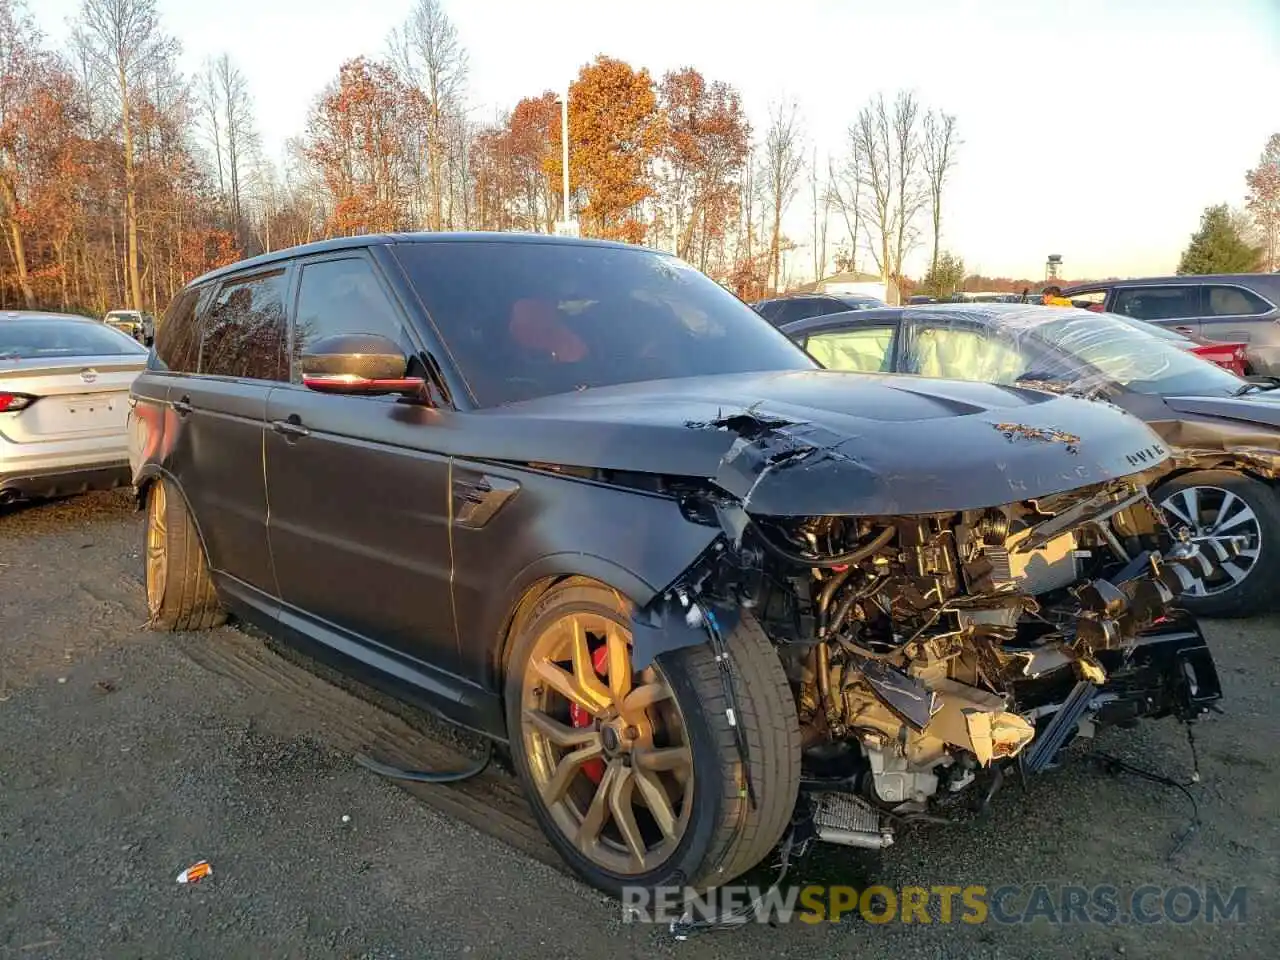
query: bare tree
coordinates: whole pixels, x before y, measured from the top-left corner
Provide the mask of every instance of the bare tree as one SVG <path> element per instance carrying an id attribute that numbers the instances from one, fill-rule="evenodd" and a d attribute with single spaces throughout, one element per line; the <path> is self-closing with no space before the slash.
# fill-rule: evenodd
<path id="1" fill-rule="evenodd" d="M 887 288 L 901 277 L 904 259 L 918 239 L 914 223 L 929 196 L 921 177 L 921 154 L 919 132 L 919 105 L 913 93 L 899 92 L 891 106 L 880 94 L 863 107 L 850 130 L 851 147 L 859 185 L 862 216 L 871 239 L 871 252 Z"/>
<path id="2" fill-rule="evenodd" d="M 196 104 L 198 121 L 203 132 L 206 136 L 213 155 L 218 181 L 219 196 L 225 199 L 226 194 L 223 161 L 221 96 L 216 69 L 213 60 L 207 60 L 203 69 L 196 79 Z"/>
<path id="3" fill-rule="evenodd" d="M 857 273 L 861 220 L 859 204 L 861 199 L 861 180 L 856 151 L 851 150 L 842 168 L 838 171 L 833 161 L 828 158 L 828 198 L 840 212 L 850 239 L 849 269 Z M 836 261 L 839 268 L 840 257 L 837 253 Z"/>
<path id="4" fill-rule="evenodd" d="M 83 0 L 80 17 L 73 35 L 86 60 L 112 91 L 116 113 L 120 117 L 125 181 L 125 224 L 130 307 L 144 309 L 139 271 L 137 193 L 133 133 L 135 88 L 144 86 L 146 74 L 174 54 L 177 45 L 161 33 L 155 0 Z"/>
<path id="5" fill-rule="evenodd" d="M 814 283 L 821 281 L 825 275 L 827 259 L 827 239 L 829 218 L 832 195 L 829 184 L 820 187 L 819 170 L 816 147 L 810 169 L 810 179 L 813 225 L 812 237 L 813 249 Z"/>
<path id="6" fill-rule="evenodd" d="M 243 217 L 241 191 L 242 171 L 246 156 L 254 149 L 256 137 L 252 117 L 252 103 L 246 80 L 240 70 L 224 52 L 214 63 L 222 105 L 229 193 L 229 206 L 232 234 L 240 241 Z"/>
<path id="7" fill-rule="evenodd" d="M 922 166 L 919 128 L 920 116 L 919 104 L 914 94 L 908 91 L 900 91 L 895 99 L 891 123 L 893 135 L 891 157 L 896 168 L 894 180 L 897 211 L 894 278 L 895 282 L 901 278 L 906 255 L 919 239 L 913 224 L 927 201 L 927 190 L 922 178 Z"/>
<path id="8" fill-rule="evenodd" d="M 942 197 L 949 175 L 956 162 L 956 153 L 960 143 L 956 130 L 956 117 L 940 111 L 929 111 L 923 120 L 922 162 L 928 186 L 932 226 L 931 272 L 936 275 L 938 270 L 942 216 Z"/>
<path id="9" fill-rule="evenodd" d="M 465 112 L 463 103 L 468 66 L 468 56 L 458 37 L 456 28 L 438 0 L 419 0 L 401 29 L 392 32 L 389 42 L 393 61 L 405 81 L 419 90 L 425 99 L 427 112 L 426 147 L 431 229 L 439 230 L 446 224 L 445 197 L 453 198 L 457 192 L 457 145 L 450 146 L 450 133 L 466 126 L 455 121 Z M 448 173 L 455 174 L 447 185 L 444 181 Z M 452 201 L 449 219 L 453 219 Z"/>
<path id="10" fill-rule="evenodd" d="M 872 257 L 887 286 L 893 271 L 891 240 L 895 225 L 892 182 L 890 123 L 884 97 L 880 96 L 862 108 L 849 131 L 852 159 L 858 191 L 857 211 L 867 230 Z"/>
<path id="11" fill-rule="evenodd" d="M 802 146 L 803 130 L 797 105 L 792 102 L 788 104 L 779 103 L 773 108 L 764 146 L 763 192 L 772 210 L 770 249 L 770 267 L 776 289 L 781 284 L 781 220 L 798 190 L 798 180 L 804 165 Z"/>

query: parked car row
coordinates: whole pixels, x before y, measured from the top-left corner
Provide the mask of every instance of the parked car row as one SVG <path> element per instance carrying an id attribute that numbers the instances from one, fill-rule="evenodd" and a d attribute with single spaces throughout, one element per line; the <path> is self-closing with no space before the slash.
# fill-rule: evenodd
<path id="1" fill-rule="evenodd" d="M 107 313 L 103 319 L 103 323 L 131 337 L 140 343 L 150 347 L 154 340 L 154 319 L 151 314 L 142 311 L 132 310 L 114 310 Z"/>
<path id="2" fill-rule="evenodd" d="M 1169 341 L 1120 316 L 1050 307 L 991 305 L 943 305 L 850 312 L 802 321 L 782 328 L 830 369 L 898 373 L 1026 386 L 1101 397 L 1148 422 L 1171 447 L 1177 465 L 1152 492 L 1173 525 L 1187 528 L 1193 540 L 1214 548 L 1235 535 L 1247 538 L 1242 550 L 1207 577 L 1198 577 L 1188 586 L 1186 606 L 1202 614 L 1223 615 L 1258 612 L 1272 602 L 1272 586 L 1280 570 L 1280 512 L 1275 483 L 1280 465 L 1280 403 L 1272 392 L 1275 382 L 1253 383 L 1187 354 Z"/>
<path id="3" fill-rule="evenodd" d="M 130 480 L 126 436 L 129 390 L 146 363 L 147 350 L 127 335 L 97 321 L 57 314 L 0 313 L 0 505 L 21 498 L 57 496 L 129 484 Z"/>
<path id="4" fill-rule="evenodd" d="M 1270 577 L 1275 504 L 1255 493 L 1270 437 L 1250 412 L 1266 392 L 1123 320 L 1084 311 L 1024 307 L 857 309 L 771 323 L 676 257 L 622 244 L 525 235 L 400 235 L 345 238 L 267 254 L 199 277 L 170 305 L 130 396 L 129 475 L 146 515 L 145 578 L 149 618 L 156 629 L 197 630 L 234 615 L 296 642 L 506 748 L 548 838 L 579 876 L 614 895 L 629 885 L 719 886 L 758 864 L 796 822 L 825 842 L 876 849 L 893 841 L 895 825 L 969 798 L 982 804 L 1012 762 L 1031 777 L 1095 727 L 1170 716 L 1191 722 L 1222 697 L 1213 657 L 1181 599 L 1249 606 L 1253 584 Z M 1113 337 L 1128 344 L 1133 366 L 1107 352 Z"/>

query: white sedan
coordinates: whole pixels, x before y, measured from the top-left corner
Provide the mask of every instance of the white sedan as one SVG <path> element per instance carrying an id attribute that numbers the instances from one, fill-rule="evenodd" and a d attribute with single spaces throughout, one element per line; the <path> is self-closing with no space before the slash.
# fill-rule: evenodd
<path id="1" fill-rule="evenodd" d="M 0 505 L 19 499 L 59 496 L 119 486 L 130 483 L 126 430 L 130 385 L 145 367 L 148 351 L 127 335 L 94 320 L 52 313 L 0 312 Z"/>

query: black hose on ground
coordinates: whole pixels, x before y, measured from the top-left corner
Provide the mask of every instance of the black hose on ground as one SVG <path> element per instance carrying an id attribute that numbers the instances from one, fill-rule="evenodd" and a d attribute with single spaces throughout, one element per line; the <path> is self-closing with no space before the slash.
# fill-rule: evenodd
<path id="1" fill-rule="evenodd" d="M 437 784 L 461 782 L 481 774 L 490 764 L 493 754 L 493 742 L 486 740 L 482 758 L 472 767 L 458 771 L 420 771 L 408 770 L 377 761 L 362 752 L 354 754 L 354 759 L 363 767 L 388 778 L 412 782 Z"/>

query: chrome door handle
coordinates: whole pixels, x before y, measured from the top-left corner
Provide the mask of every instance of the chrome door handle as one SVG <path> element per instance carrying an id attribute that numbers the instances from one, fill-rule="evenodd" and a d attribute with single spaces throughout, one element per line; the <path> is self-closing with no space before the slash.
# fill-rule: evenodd
<path id="1" fill-rule="evenodd" d="M 192 412 L 192 408 L 189 397 L 185 397 L 171 402 L 172 409 L 180 416 L 184 417 Z"/>

